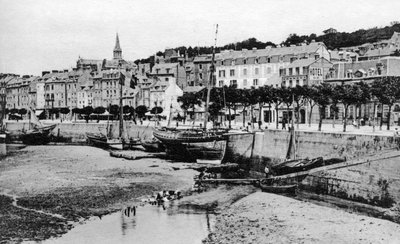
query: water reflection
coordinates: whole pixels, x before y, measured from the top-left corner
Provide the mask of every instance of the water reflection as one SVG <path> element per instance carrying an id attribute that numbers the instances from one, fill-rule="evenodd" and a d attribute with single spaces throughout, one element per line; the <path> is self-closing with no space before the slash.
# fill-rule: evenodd
<path id="1" fill-rule="evenodd" d="M 200 243 L 204 239 L 211 230 L 214 225 L 215 217 L 213 214 L 200 210 L 188 208 L 179 208 L 172 203 L 164 208 L 162 206 L 152 205 L 141 206 L 136 208 L 136 214 L 133 214 L 133 210 L 131 206 L 129 211 L 125 211 L 127 208 L 119 212 L 106 216 L 101 219 L 94 219 L 82 225 L 79 225 L 66 234 L 59 238 L 54 238 L 41 243 L 150 243 L 154 244 L 175 243 L 173 244 Z"/>

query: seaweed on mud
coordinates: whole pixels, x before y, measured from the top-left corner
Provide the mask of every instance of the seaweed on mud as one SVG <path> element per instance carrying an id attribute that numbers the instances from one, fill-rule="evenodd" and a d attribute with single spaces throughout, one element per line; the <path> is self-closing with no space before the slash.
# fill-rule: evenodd
<path id="1" fill-rule="evenodd" d="M 67 232 L 72 226 L 68 224 L 66 220 L 35 212 L 18 208 L 12 205 L 12 199 L 6 196 L 0 196 L 0 243 L 7 242 L 20 242 L 24 240 L 40 240 L 52 237 L 53 236 L 58 236 Z"/>

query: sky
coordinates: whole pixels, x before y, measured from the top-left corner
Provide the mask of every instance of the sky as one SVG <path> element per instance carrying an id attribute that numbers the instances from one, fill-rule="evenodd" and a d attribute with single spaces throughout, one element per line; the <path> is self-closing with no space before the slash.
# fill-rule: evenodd
<path id="1" fill-rule="evenodd" d="M 300 35 L 315 33 L 319 35 L 324 30 L 332 27 L 340 31 L 352 32 L 356 30 L 389 25 L 391 21 L 400 21 L 399 13 L 400 1 L 396 0 L 274 0 L 171 0 L 167 1 L 143 0 L 39 0 L 0 0 L 0 73 L 14 73 L 22 75 L 40 75 L 42 71 L 55 69 L 60 70 L 74 67 L 78 58 L 97 59 L 112 58 L 116 33 L 118 32 L 124 60 L 134 60 L 147 57 L 168 47 L 172 48 L 180 46 L 213 45 L 215 33 L 215 24 L 219 25 L 217 45 L 223 45 L 254 37 L 263 42 L 270 41 L 277 43 L 284 41 L 290 33 L 296 33 Z"/>

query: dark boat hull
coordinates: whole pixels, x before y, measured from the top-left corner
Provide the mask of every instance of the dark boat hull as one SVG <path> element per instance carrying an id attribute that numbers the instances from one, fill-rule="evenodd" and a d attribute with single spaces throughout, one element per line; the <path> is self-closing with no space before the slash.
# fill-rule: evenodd
<path id="1" fill-rule="evenodd" d="M 141 143 L 142 147 L 148 152 L 161 152 L 165 151 L 165 148 L 161 141 L 145 141 Z"/>
<path id="2" fill-rule="evenodd" d="M 171 158 L 189 162 L 207 163 L 218 164 L 222 163 L 225 154 L 227 141 L 226 137 L 223 133 L 213 132 L 206 132 L 199 130 L 192 131 L 188 130 L 187 131 L 169 130 L 160 131 L 156 129 L 153 133 L 154 137 L 161 141 L 164 146 L 165 146 L 167 155 Z"/>
<path id="3" fill-rule="evenodd" d="M 88 139 L 88 144 L 91 145 L 103 148 L 122 149 L 123 149 L 123 144 L 121 140 L 115 139 L 109 139 L 105 136 L 100 134 L 88 133 L 86 133 L 87 141 Z"/>
<path id="4" fill-rule="evenodd" d="M 49 143 L 51 139 L 50 136 L 51 131 L 57 126 L 55 125 L 51 125 L 43 127 L 33 130 L 25 132 L 21 135 L 20 134 L 20 139 L 24 144 L 33 145 L 41 145 Z"/>
<path id="5" fill-rule="evenodd" d="M 269 185 L 261 183 L 260 182 L 260 187 L 263 192 L 274 193 L 282 193 L 291 194 L 295 194 L 297 187 L 297 185 L 282 185 L 284 186 Z"/>

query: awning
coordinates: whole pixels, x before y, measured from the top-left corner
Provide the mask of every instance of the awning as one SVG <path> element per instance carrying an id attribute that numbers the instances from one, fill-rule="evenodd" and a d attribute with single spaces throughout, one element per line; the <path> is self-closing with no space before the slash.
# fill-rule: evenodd
<path id="1" fill-rule="evenodd" d="M 35 111 L 35 115 L 38 116 L 45 110 L 38 109 Z"/>

